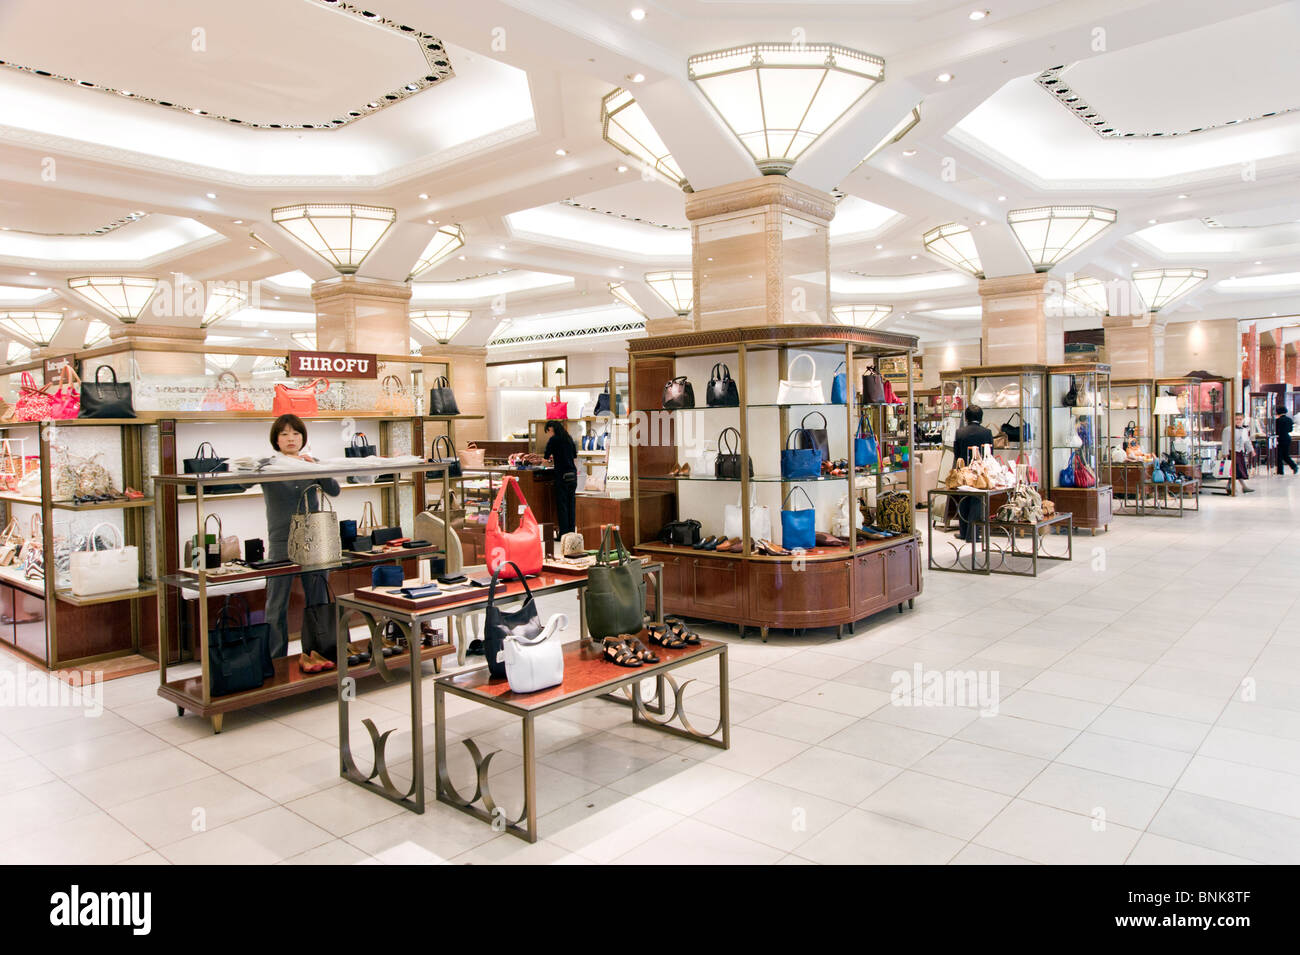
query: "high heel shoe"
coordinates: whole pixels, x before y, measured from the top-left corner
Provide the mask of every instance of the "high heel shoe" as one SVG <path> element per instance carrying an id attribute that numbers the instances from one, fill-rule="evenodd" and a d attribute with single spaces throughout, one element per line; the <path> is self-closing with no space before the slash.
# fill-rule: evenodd
<path id="1" fill-rule="evenodd" d="M 668 477 L 676 477 L 680 475 L 681 465 L 675 463 L 668 473 Z"/>
<path id="2" fill-rule="evenodd" d="M 689 477 L 691 474 L 691 466 L 689 462 L 681 464 L 677 472 L 677 476 L 682 477 Z"/>

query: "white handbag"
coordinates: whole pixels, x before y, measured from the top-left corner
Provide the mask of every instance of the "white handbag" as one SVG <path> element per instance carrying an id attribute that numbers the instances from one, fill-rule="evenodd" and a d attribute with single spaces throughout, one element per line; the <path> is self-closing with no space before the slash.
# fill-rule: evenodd
<path id="1" fill-rule="evenodd" d="M 528 693 L 558 685 L 563 682 L 564 663 L 562 645 L 556 633 L 568 627 L 567 615 L 558 613 L 551 616 L 541 631 L 531 639 L 513 635 L 506 635 L 503 652 L 507 678 L 511 691 L 517 693 Z"/>
<path id="2" fill-rule="evenodd" d="M 846 494 L 840 498 L 836 515 L 831 526 L 832 535 L 844 539 L 848 539 L 850 535 L 849 524 L 851 510 L 856 528 L 861 530 L 865 525 L 861 509 L 855 506 L 850 506 L 850 497 Z"/>
<path id="3" fill-rule="evenodd" d="M 71 589 L 74 596 L 89 596 L 106 593 L 136 589 L 139 585 L 138 547 L 134 546 L 124 546 L 120 531 L 111 523 L 101 522 L 94 527 L 89 536 L 89 549 L 73 552 L 70 556 Z M 99 548 L 98 532 L 101 528 L 112 530 L 117 547 Z"/>
<path id="4" fill-rule="evenodd" d="M 1021 390 L 1019 383 L 1014 382 L 1000 388 L 994 397 L 994 406 L 997 408 L 1016 408 L 1020 406 Z"/>
<path id="5" fill-rule="evenodd" d="M 800 353 L 788 367 L 793 378 L 780 380 L 777 398 L 777 404 L 826 404 L 821 381 L 816 378 L 816 368 L 812 356 L 806 353 Z M 809 367 L 809 373 L 807 379 L 800 379 L 793 377 L 796 364 L 806 359 Z"/>
<path id="6" fill-rule="evenodd" d="M 764 505 L 750 505 L 750 537 L 762 540 L 772 540 L 772 520 L 770 507 Z M 743 538 L 742 514 L 739 494 L 736 505 L 726 505 L 724 515 L 724 536 L 728 538 Z"/>

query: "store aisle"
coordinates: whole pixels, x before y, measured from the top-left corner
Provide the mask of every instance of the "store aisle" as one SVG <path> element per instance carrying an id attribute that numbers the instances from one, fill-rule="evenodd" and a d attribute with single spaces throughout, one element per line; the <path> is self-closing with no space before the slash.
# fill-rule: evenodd
<path id="1" fill-rule="evenodd" d="M 156 676 L 132 676 L 103 685 L 102 715 L 77 700 L 62 706 L 0 705 L 0 862 L 139 863 L 419 862 L 1092 863 L 1300 862 L 1300 602 L 1294 567 L 1300 564 L 1300 479 L 1267 477 L 1249 497 L 1204 496 L 1201 513 L 1180 519 L 1120 517 L 1107 535 L 1077 538 L 1074 563 L 1050 567 L 1037 580 L 929 573 L 913 613 L 882 613 L 841 642 L 826 632 L 739 641 L 733 628 L 699 626 L 701 633 L 731 641 L 733 747 L 726 753 L 630 725 L 626 708 L 599 702 L 579 704 L 539 722 L 541 840 L 533 847 L 433 802 L 417 817 L 338 779 L 333 691 L 229 715 L 222 735 L 156 697 Z M 493 762 L 495 793 L 509 806 L 518 805 L 519 733 L 506 717 L 452 703 L 451 730 L 504 750 Z M 362 687 L 355 717 L 400 726 L 407 688 Z M 950 683 L 967 672 L 988 695 L 970 705 L 926 705 L 933 672 Z M 715 676 L 706 663 L 686 699 L 701 723 L 716 711 Z M 35 670 L 0 653 L 0 683 L 31 697 Z M 890 701 L 899 672 L 921 680 L 921 700 Z M 470 778 L 462 746 L 453 765 L 454 779 Z M 572 599 L 555 598 L 540 609 L 572 611 Z"/>

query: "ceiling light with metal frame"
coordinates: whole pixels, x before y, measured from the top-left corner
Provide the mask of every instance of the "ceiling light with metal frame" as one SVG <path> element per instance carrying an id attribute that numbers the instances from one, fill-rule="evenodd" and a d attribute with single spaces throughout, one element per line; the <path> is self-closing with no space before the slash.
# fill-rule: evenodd
<path id="1" fill-rule="evenodd" d="M 209 328 L 244 309 L 248 303 L 247 295 L 235 285 L 225 286 L 217 284 L 207 289 L 204 313 L 199 328 Z"/>
<path id="2" fill-rule="evenodd" d="M 925 250 L 962 271 L 977 278 L 984 278 L 982 266 L 971 230 L 966 226 L 956 223 L 948 223 L 936 227 L 926 232 L 922 238 Z"/>
<path id="3" fill-rule="evenodd" d="M 690 314 L 693 307 L 694 287 L 693 273 L 688 270 L 670 270 L 645 273 L 644 280 L 654 293 L 679 315 L 683 317 Z"/>
<path id="4" fill-rule="evenodd" d="M 1097 206 L 1047 206 L 1008 211 L 1007 221 L 1034 266 L 1036 272 L 1047 272 L 1056 264 L 1083 247 L 1116 221 L 1116 210 Z"/>
<path id="5" fill-rule="evenodd" d="M 463 329 L 470 319 L 471 311 L 467 309 L 424 309 L 410 312 L 410 322 L 413 327 L 432 338 L 440 344 L 446 345 Z"/>
<path id="6" fill-rule="evenodd" d="M 11 340 L 7 345 L 5 362 L 11 364 L 24 362 L 30 359 L 32 350 L 19 342 Z"/>
<path id="7" fill-rule="evenodd" d="M 832 306 L 831 311 L 834 317 L 842 324 L 858 328 L 867 329 L 876 327 L 893 312 L 893 306 L 882 304 L 856 303 L 847 303 Z"/>
<path id="8" fill-rule="evenodd" d="M 84 337 L 83 348 L 92 348 L 108 340 L 111 334 L 112 328 L 108 323 L 93 318 L 87 324 Z"/>
<path id="9" fill-rule="evenodd" d="M 622 88 L 617 88 L 601 99 L 602 138 L 616 149 L 640 163 L 642 167 L 670 184 L 689 192 L 689 183 L 670 151 L 630 92 Z"/>
<path id="10" fill-rule="evenodd" d="M 765 174 L 786 174 L 804 152 L 885 77 L 883 58 L 833 44 L 807 43 L 755 43 L 697 55 L 688 58 L 688 75 Z"/>
<path id="11" fill-rule="evenodd" d="M 1188 292 L 1208 278 L 1208 271 L 1200 268 L 1166 268 L 1134 271 L 1131 277 L 1144 303 L 1151 312 L 1157 312 Z"/>
<path id="12" fill-rule="evenodd" d="M 465 245 L 465 235 L 461 225 L 449 225 L 439 228 L 422 253 L 407 278 L 413 279 L 435 267 Z"/>
<path id="13" fill-rule="evenodd" d="M 1065 297 L 1091 314 L 1104 316 L 1108 315 L 1110 305 L 1106 285 L 1098 278 L 1087 276 L 1080 276 L 1068 282 L 1064 290 Z"/>
<path id="14" fill-rule="evenodd" d="M 608 288 L 611 295 L 622 304 L 633 310 L 643 318 L 648 318 L 642 307 L 638 304 L 625 287 L 625 283 L 620 282 L 618 283 L 609 283 Z"/>
<path id="15" fill-rule="evenodd" d="M 303 203 L 271 209 L 272 220 L 342 274 L 354 274 L 369 253 L 379 242 L 395 221 L 396 211 L 391 208 L 349 203 Z"/>
<path id="16" fill-rule="evenodd" d="M 299 350 L 315 351 L 317 343 L 317 336 L 315 332 L 294 332 L 289 336 L 292 342 Z"/>
<path id="17" fill-rule="evenodd" d="M 62 311 L 29 310 L 0 312 L 0 329 L 31 343 L 34 347 L 43 348 L 48 346 L 61 328 L 65 317 Z"/>
<path id="18" fill-rule="evenodd" d="M 159 282 L 154 278 L 130 276 L 81 276 L 67 279 L 68 288 L 92 304 L 128 324 L 136 322 L 157 290 Z"/>

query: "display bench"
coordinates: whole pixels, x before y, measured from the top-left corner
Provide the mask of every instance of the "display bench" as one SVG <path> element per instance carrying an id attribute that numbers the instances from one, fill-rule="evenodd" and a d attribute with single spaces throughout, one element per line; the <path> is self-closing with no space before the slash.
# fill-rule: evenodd
<path id="1" fill-rule="evenodd" d="M 914 428 L 910 405 L 862 404 L 857 395 L 859 380 L 848 380 L 846 405 L 830 403 L 835 369 L 892 357 L 912 358 L 915 338 L 860 329 L 806 325 L 744 328 L 657 336 L 629 342 L 631 403 L 632 498 L 639 513 L 642 490 L 668 491 L 675 503 L 675 520 L 699 519 L 705 537 L 724 533 L 728 509 L 739 528 L 739 547 L 733 552 L 702 551 L 648 539 L 640 520 L 634 549 L 664 563 L 664 601 L 674 613 L 739 625 L 741 633 L 756 627 L 765 641 L 771 628 L 835 627 L 840 635 L 857 621 L 882 610 L 911 603 L 921 590 L 918 539 L 915 532 L 911 445 Z M 876 436 L 878 463 L 829 475 L 784 477 L 780 452 L 795 427 L 825 428 L 831 461 L 848 460 L 860 418 Z M 784 547 L 781 513 L 796 487 L 807 492 L 816 531 L 839 533 L 848 546 L 803 548 L 786 557 L 759 553 L 754 546 L 766 510 L 771 542 Z M 870 509 L 890 490 L 907 494 L 905 531 L 886 541 L 861 542 L 845 529 L 851 517 L 859 527 L 859 495 Z M 708 408 L 705 394 L 713 365 L 724 363 L 737 384 L 738 406 Z M 715 467 L 724 428 L 735 428 L 740 461 L 752 461 L 753 469 L 741 468 L 739 479 L 717 479 Z M 661 401 L 664 384 L 681 375 L 693 383 L 695 408 L 665 411 Z M 812 377 L 821 382 L 823 402 L 808 393 L 779 402 L 781 380 L 808 378 L 806 354 L 812 359 Z"/>
<path id="2" fill-rule="evenodd" d="M 335 594 L 369 584 L 369 571 L 376 563 L 402 562 L 408 576 L 413 576 L 415 560 L 446 553 L 446 540 L 430 542 L 433 546 L 365 557 L 356 555 L 334 563 L 308 566 L 294 565 L 230 576 L 218 575 L 203 568 L 167 571 L 167 548 L 158 548 L 158 582 L 178 597 L 188 592 L 196 606 L 196 647 L 201 669 L 198 675 L 168 681 L 169 628 L 166 616 L 159 616 L 159 695 L 175 704 L 180 715 L 189 712 L 211 720 L 214 732 L 221 732 L 223 714 L 333 684 L 338 678 L 332 670 L 316 674 L 301 673 L 296 657 L 275 659 L 275 674 L 257 689 L 213 697 L 209 650 L 210 597 L 224 596 L 240 583 L 321 570 L 331 574 Z M 160 493 L 158 539 L 171 542 L 178 538 L 177 509 L 172 502 L 182 487 L 194 486 L 194 528 L 202 535 L 209 506 L 221 499 L 220 495 L 205 494 L 205 489 L 232 483 L 252 485 L 345 476 L 340 473 L 318 469 L 301 471 L 247 472 L 212 474 L 156 474 L 152 478 Z M 442 475 L 444 496 L 448 489 L 445 466 L 424 463 L 399 465 L 388 464 L 350 469 L 346 476 L 376 479 L 380 474 L 413 475 L 416 485 L 422 485 L 426 469 Z M 454 645 L 447 641 L 430 648 L 420 648 L 418 639 L 411 644 L 423 658 L 437 658 L 456 651 Z M 385 662 L 376 662 L 352 671 L 354 676 L 366 676 L 399 665 L 397 656 Z M 377 647 L 378 634 L 371 631 L 372 653 Z"/>
<path id="3" fill-rule="evenodd" d="M 1113 518 L 1113 495 L 1111 485 L 1105 481 L 1103 463 L 1109 457 L 1103 432 L 1110 403 L 1110 366 L 1098 363 L 1074 363 L 1048 367 L 1048 388 L 1045 404 L 1049 425 L 1049 464 L 1046 475 L 1048 491 L 1046 496 L 1056 504 L 1058 511 L 1071 513 L 1075 529 L 1088 529 L 1093 536 L 1099 528 L 1106 531 Z M 1090 487 L 1078 485 L 1087 480 L 1091 481 Z"/>

